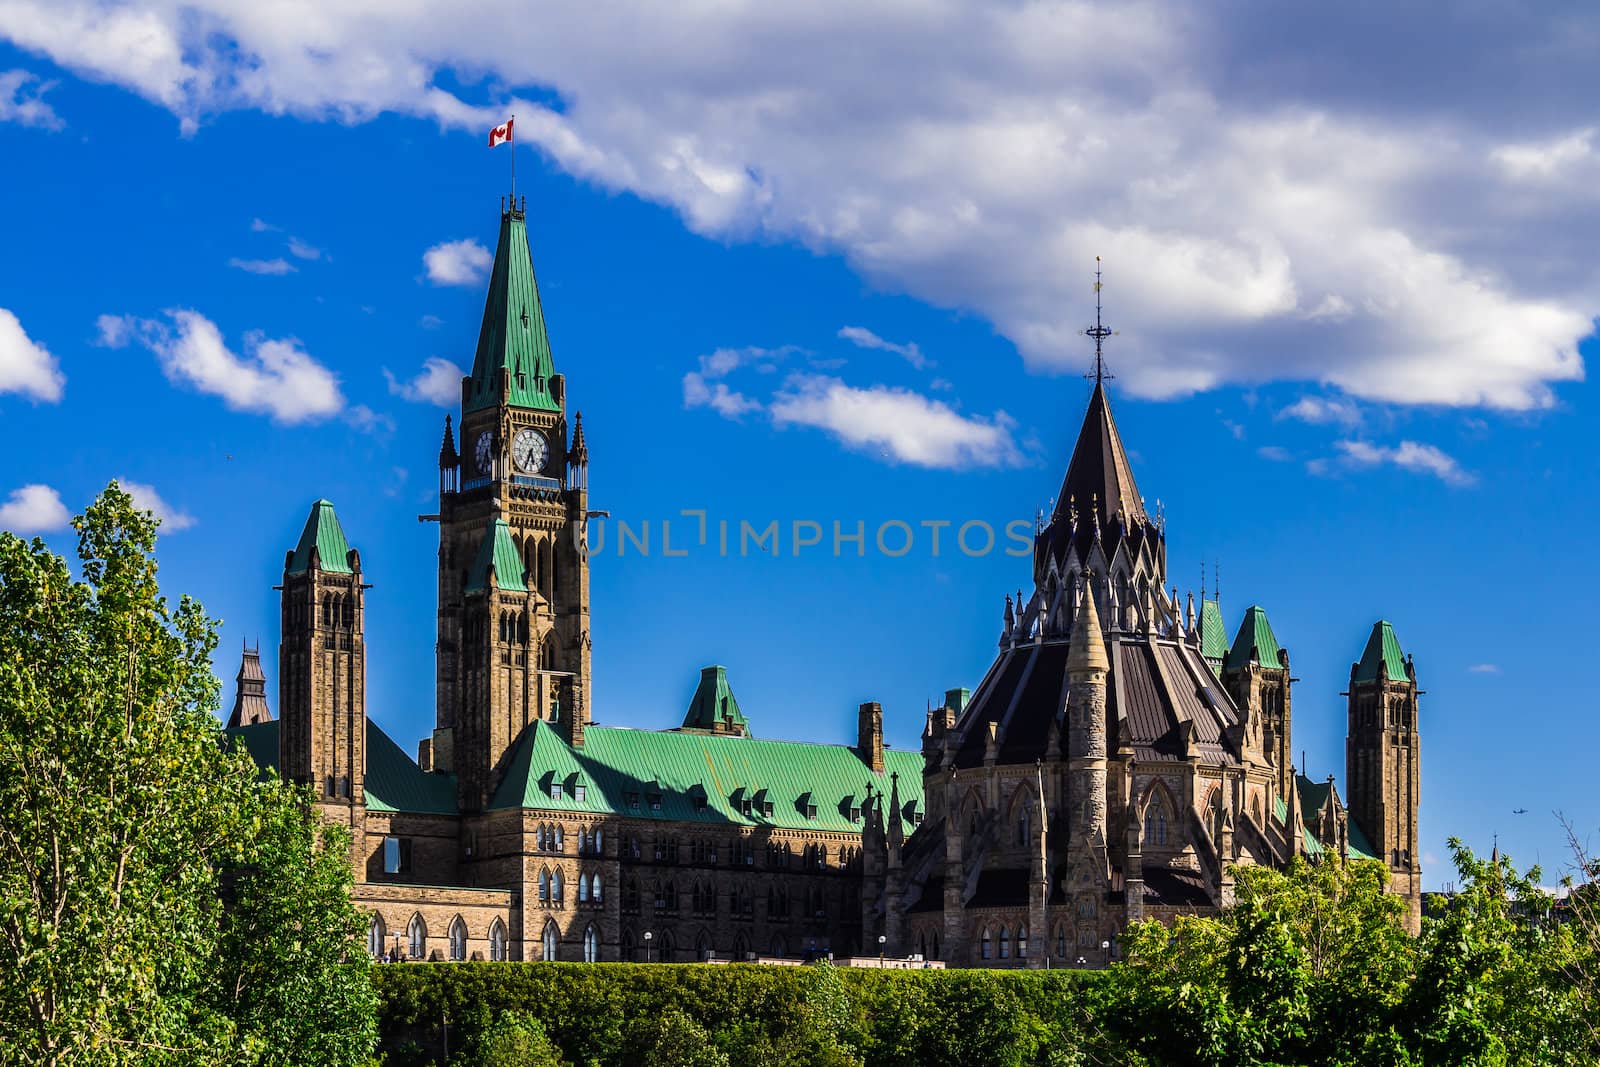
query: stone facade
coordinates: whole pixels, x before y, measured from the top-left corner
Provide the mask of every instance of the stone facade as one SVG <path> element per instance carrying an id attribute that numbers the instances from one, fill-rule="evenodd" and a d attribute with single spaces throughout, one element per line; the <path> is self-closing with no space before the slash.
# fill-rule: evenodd
<path id="1" fill-rule="evenodd" d="M 256 671 L 241 667 L 241 701 L 229 726 L 259 760 L 318 791 L 321 813 L 351 829 L 357 901 L 372 914 L 371 950 L 381 957 L 679 961 L 883 953 L 974 966 L 1105 965 L 1128 921 L 1215 910 L 1231 901 L 1233 865 L 1370 854 L 1385 859 L 1419 922 L 1417 693 L 1414 668 L 1382 622 L 1350 675 L 1349 810 L 1331 781 L 1315 784 L 1293 765 L 1290 662 L 1260 608 L 1251 608 L 1229 649 L 1216 599 L 1166 589 L 1166 519 L 1146 512 L 1099 380 L 1053 514 L 1036 530 L 1032 594 L 1006 597 L 997 660 L 976 690 L 954 689 L 927 716 L 920 753 L 887 748 L 880 704 L 861 704 L 854 747 L 757 740 L 720 667 L 707 667 L 679 730 L 654 733 L 593 725 L 586 439 L 550 353 L 521 210 L 505 209 L 473 372 L 463 380 L 459 423 L 446 418 L 439 459 L 439 527 L 435 727 L 411 759 L 366 716 L 365 575 L 330 503 L 318 500 L 283 568 L 278 722 L 270 719 Z"/>

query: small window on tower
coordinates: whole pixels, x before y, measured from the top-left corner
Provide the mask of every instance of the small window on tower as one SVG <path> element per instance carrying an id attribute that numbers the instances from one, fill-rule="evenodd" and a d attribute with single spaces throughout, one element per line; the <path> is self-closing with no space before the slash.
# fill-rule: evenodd
<path id="1" fill-rule="evenodd" d="M 574 799 L 580 803 L 586 801 L 586 786 L 581 783 L 575 785 L 574 790 Z"/>
<path id="2" fill-rule="evenodd" d="M 563 799 L 564 795 L 564 787 L 562 782 L 556 779 L 552 779 L 550 790 L 550 795 L 552 799 L 557 800 Z"/>

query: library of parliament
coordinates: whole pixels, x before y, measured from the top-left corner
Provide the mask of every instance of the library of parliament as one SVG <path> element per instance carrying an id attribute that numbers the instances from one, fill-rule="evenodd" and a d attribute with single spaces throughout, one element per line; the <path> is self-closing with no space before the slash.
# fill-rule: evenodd
<path id="1" fill-rule="evenodd" d="M 1026 968 L 1106 965 L 1129 921 L 1215 911 L 1231 902 L 1234 866 L 1371 857 L 1385 862 L 1414 932 L 1420 922 L 1418 686 L 1414 665 L 1386 621 L 1351 639 L 1345 786 L 1308 777 L 1293 762 L 1290 660 L 1261 606 L 1248 607 L 1230 641 L 1218 598 L 1168 587 L 1166 520 L 1147 511 L 1098 375 L 1054 508 L 1035 532 L 1031 593 L 1005 598 L 994 662 L 976 686 L 952 688 L 925 719 L 920 752 L 886 748 L 881 705 L 861 703 L 855 746 L 768 739 L 760 709 L 740 707 L 724 667 L 706 666 L 679 728 L 659 732 L 595 724 L 591 685 L 588 453 L 581 416 L 553 362 L 522 209 L 504 204 L 481 328 L 457 418 L 446 417 L 439 454 L 435 729 L 411 750 L 392 739 L 366 709 L 365 590 L 362 556 L 327 499 L 316 501 L 283 565 L 275 718 L 257 654 L 246 651 L 228 729 L 261 765 L 316 790 L 322 814 L 352 832 L 356 901 L 370 916 L 369 951 L 390 960 L 782 961 L 831 955 L 934 965 Z"/>

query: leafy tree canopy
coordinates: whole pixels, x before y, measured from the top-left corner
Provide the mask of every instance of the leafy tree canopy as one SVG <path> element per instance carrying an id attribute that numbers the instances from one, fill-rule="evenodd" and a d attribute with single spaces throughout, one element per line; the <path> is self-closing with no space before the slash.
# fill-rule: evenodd
<path id="1" fill-rule="evenodd" d="M 224 1062 L 250 1064 L 358 1062 L 375 1040 L 374 1000 L 359 939 L 364 924 L 349 899 L 348 837 L 318 818 L 307 795 L 275 780 L 262 781 L 248 755 L 225 744 L 216 715 L 219 685 L 211 669 L 216 624 L 187 596 L 174 609 L 159 591 L 154 553 L 157 522 L 114 483 L 76 520 L 80 578 L 42 542 L 0 532 L 0 976 L 0 1063 L 91 1064 Z"/>

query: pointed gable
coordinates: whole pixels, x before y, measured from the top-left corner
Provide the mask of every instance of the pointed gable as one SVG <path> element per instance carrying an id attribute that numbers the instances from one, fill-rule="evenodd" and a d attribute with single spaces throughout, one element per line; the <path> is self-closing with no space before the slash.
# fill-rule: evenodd
<path id="1" fill-rule="evenodd" d="M 468 576 L 466 592 L 482 592 L 489 588 L 489 569 L 493 565 L 496 585 L 503 591 L 527 592 L 524 567 L 509 526 L 503 519 L 496 519 L 489 527 Z"/>
<path id="2" fill-rule="evenodd" d="M 1402 681 L 1409 678 L 1405 658 L 1391 624 L 1384 620 L 1380 620 L 1374 625 L 1353 678 L 1354 681 L 1377 681 L 1382 666 L 1390 680 Z"/>
<path id="3" fill-rule="evenodd" d="M 1220 669 L 1228 650 L 1224 620 L 1221 613 L 1219 601 L 1203 598 L 1199 622 L 1201 654 L 1215 668 Z"/>
<path id="4" fill-rule="evenodd" d="M 1248 608 L 1237 633 L 1231 650 L 1227 653 L 1225 666 L 1231 670 L 1247 667 L 1253 661 L 1264 667 L 1281 668 L 1280 648 L 1264 610 L 1255 604 Z"/>
<path id="5" fill-rule="evenodd" d="M 313 505 L 296 547 L 293 552 L 285 573 L 302 574 L 310 568 L 312 549 L 315 548 L 321 570 L 331 573 L 352 573 L 348 560 L 350 548 L 331 501 L 319 498 Z"/>
<path id="6" fill-rule="evenodd" d="M 1059 518 L 1067 514 L 1069 507 L 1075 507 L 1080 516 L 1087 518 L 1092 504 L 1097 504 L 1101 525 L 1109 527 L 1111 518 L 1120 510 L 1130 525 L 1146 523 L 1148 519 L 1102 383 L 1097 381 L 1055 507 L 1054 517 Z"/>
<path id="7" fill-rule="evenodd" d="M 465 413 L 492 406 L 502 400 L 511 406 L 559 412 L 561 406 L 552 393 L 553 361 L 529 249 L 524 213 L 514 207 L 503 212 L 497 247 L 475 357 L 463 407 Z"/>
<path id="8" fill-rule="evenodd" d="M 749 723 L 742 714 L 729 686 L 725 666 L 715 665 L 703 668 L 697 688 L 686 713 L 682 729 L 734 733 L 744 736 L 750 736 Z"/>

